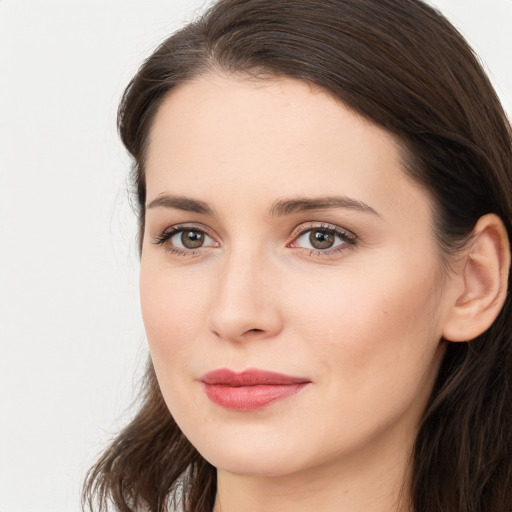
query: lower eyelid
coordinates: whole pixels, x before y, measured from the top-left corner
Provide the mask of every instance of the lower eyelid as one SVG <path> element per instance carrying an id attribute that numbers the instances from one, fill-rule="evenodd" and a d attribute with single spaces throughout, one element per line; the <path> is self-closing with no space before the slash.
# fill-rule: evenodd
<path id="1" fill-rule="evenodd" d="M 317 224 L 296 229 L 292 241 L 286 245 L 302 252 L 306 250 L 310 256 L 329 256 L 346 250 L 357 243 L 357 237 L 351 232 L 329 224 Z M 172 226 L 167 228 L 159 234 L 152 237 L 151 243 L 164 246 L 166 252 L 187 256 L 198 256 L 206 249 L 218 247 L 220 246 L 219 242 L 205 229 L 201 226 L 184 224 Z M 341 241 L 336 246 L 323 249 L 319 249 L 312 247 L 303 247 L 296 245 L 299 238 L 315 230 L 329 232 L 336 236 Z M 204 234 L 205 238 L 205 245 L 195 248 L 180 247 L 171 243 L 171 239 L 178 234 L 188 230 L 200 232 Z"/>

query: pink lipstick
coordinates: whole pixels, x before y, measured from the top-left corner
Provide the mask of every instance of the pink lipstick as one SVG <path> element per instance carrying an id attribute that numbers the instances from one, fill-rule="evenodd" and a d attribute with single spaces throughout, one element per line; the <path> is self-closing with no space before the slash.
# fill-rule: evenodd
<path id="1" fill-rule="evenodd" d="M 264 407 L 272 403 L 289 397 L 297 393 L 311 381 L 304 378 L 296 377 L 255 369 L 251 369 L 238 373 L 228 369 L 219 369 L 205 374 L 199 379 L 204 385 L 206 394 L 210 400 L 220 406 L 230 410 L 243 411 L 253 411 Z"/>

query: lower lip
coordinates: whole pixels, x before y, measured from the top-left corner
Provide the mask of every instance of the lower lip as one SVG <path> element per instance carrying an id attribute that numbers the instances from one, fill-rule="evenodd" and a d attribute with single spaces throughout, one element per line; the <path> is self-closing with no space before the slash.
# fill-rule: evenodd
<path id="1" fill-rule="evenodd" d="M 209 399 L 216 404 L 228 410 L 245 411 L 254 411 L 265 407 L 273 403 L 295 395 L 297 393 L 309 383 L 296 383 L 288 385 L 267 385 L 233 386 L 214 384 L 205 384 L 205 390 Z"/>

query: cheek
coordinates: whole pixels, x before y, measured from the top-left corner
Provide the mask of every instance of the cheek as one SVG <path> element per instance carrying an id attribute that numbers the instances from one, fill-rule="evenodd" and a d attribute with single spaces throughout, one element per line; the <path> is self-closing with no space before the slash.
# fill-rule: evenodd
<path id="1" fill-rule="evenodd" d="M 174 272 L 169 268 L 157 263 L 147 262 L 143 259 L 141 263 L 140 286 L 141 309 L 148 341 L 155 366 L 164 361 L 175 361 L 180 357 L 184 357 L 186 352 L 192 349 L 192 341 L 197 338 L 198 333 L 203 327 L 207 308 L 201 288 L 201 282 L 184 272 Z"/>
<path id="2" fill-rule="evenodd" d="M 336 279 L 317 280 L 306 285 L 308 292 L 304 293 L 299 290 L 291 290 L 289 296 L 295 298 L 290 308 L 296 312 L 302 335 L 311 340 L 322 363 L 334 373 L 333 363 L 339 371 L 340 378 L 354 386 L 381 385 L 377 376 L 398 378 L 401 372 L 407 372 L 410 379 L 414 378 L 414 372 L 431 370 L 429 362 L 434 356 L 441 334 L 438 318 L 438 288 L 431 277 L 436 274 L 435 262 L 423 265 L 421 269 L 415 268 L 405 262 L 401 265 L 389 264 L 382 257 L 381 265 L 375 266 L 373 271 L 359 271 L 355 268 L 350 268 Z"/>
<path id="3" fill-rule="evenodd" d="M 190 393 L 190 386 L 194 384 L 194 376 L 189 362 L 197 360 L 197 352 L 202 353 L 202 347 L 198 345 L 205 322 L 207 308 L 204 290 L 201 290 L 200 283 L 183 272 L 177 272 L 159 262 L 155 264 L 143 259 L 141 263 L 140 288 L 141 308 L 152 361 L 159 385 L 167 405 L 177 422 L 194 414 L 190 411 L 201 411 L 197 395 Z M 201 422 L 195 415 L 196 421 Z"/>
<path id="4" fill-rule="evenodd" d="M 402 418 L 411 418 L 401 425 L 414 429 L 427 403 L 442 356 L 439 342 L 440 332 L 437 326 L 437 294 L 432 285 L 433 269 L 423 268 L 423 272 L 402 272 L 392 275 L 388 272 L 357 272 L 353 269 L 337 281 L 337 286 L 309 284 L 307 294 L 296 292 L 290 308 L 297 312 L 295 329 L 298 337 L 302 338 L 304 351 L 298 350 L 303 360 L 315 362 L 316 381 L 322 390 L 323 402 L 319 403 L 316 415 L 326 418 L 322 425 L 325 435 L 321 438 L 340 437 L 341 429 L 344 433 L 340 446 L 370 439 Z M 404 431 L 403 436 L 409 435 L 410 431 Z"/>

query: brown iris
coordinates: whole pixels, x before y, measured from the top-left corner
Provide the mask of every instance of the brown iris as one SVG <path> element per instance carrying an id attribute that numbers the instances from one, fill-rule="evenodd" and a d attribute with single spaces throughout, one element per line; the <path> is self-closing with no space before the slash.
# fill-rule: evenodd
<path id="1" fill-rule="evenodd" d="M 182 232 L 181 237 L 181 241 L 184 247 L 189 249 L 193 249 L 198 248 L 202 246 L 204 242 L 204 233 L 197 231 L 191 230 L 187 230 Z"/>
<path id="2" fill-rule="evenodd" d="M 334 234 L 328 231 L 312 230 L 309 236 L 309 240 L 312 246 L 316 249 L 326 249 L 330 248 L 334 245 L 335 239 Z"/>

